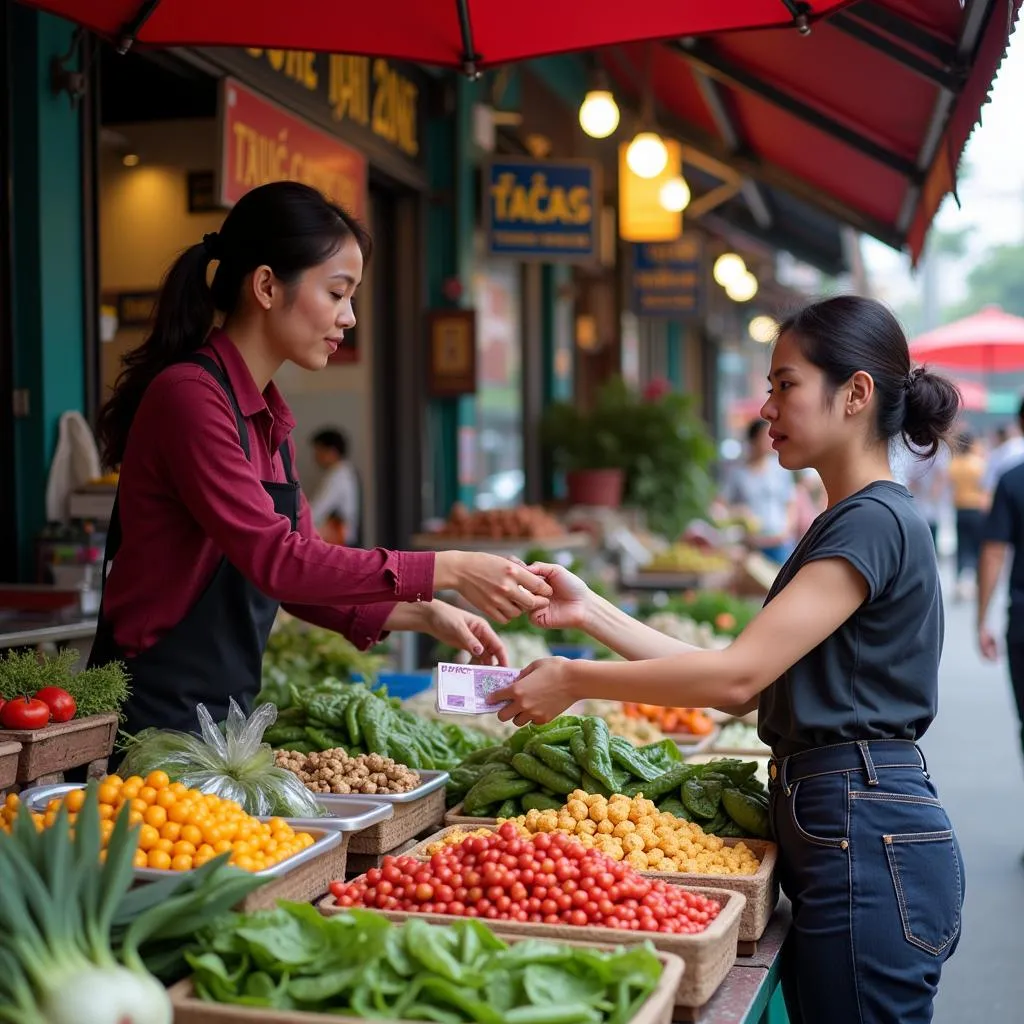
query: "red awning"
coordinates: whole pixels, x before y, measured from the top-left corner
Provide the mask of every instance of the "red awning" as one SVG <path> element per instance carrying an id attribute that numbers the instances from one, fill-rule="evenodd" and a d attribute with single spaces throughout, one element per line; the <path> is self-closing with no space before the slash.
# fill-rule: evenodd
<path id="1" fill-rule="evenodd" d="M 338 0 L 297 0 L 291 3 L 241 0 L 25 0 L 33 5 L 77 22 L 114 41 L 126 36 L 150 45 L 265 47 L 376 55 L 456 68 L 472 64 L 478 69 L 554 53 L 602 47 L 622 42 L 666 38 L 759 27 L 812 24 L 823 14 L 838 8 L 849 0 L 731 0 L 727 2 L 683 3 L 672 0 L 638 0 L 624 9 L 620 0 L 522 0 L 510 5 L 487 0 L 388 0 L 348 6 Z"/>
<path id="2" fill-rule="evenodd" d="M 649 54 L 660 129 L 754 180 L 780 188 L 813 203 L 856 228 L 919 257 L 928 228 L 944 196 L 955 189 L 956 168 L 1004 54 L 1023 0 L 906 0 L 867 0 L 844 7 L 814 25 L 809 36 L 786 30 L 764 29 L 687 38 L 657 45 L 630 44 L 610 50 L 604 58 L 619 87 L 639 97 Z"/>

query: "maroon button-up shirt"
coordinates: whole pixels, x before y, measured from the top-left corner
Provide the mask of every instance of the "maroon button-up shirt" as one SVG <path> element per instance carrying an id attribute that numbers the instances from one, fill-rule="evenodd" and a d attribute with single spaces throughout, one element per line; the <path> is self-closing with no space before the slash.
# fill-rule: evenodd
<path id="1" fill-rule="evenodd" d="M 243 453 L 233 410 L 221 387 L 205 369 L 193 364 L 177 364 L 162 372 L 146 390 L 132 426 L 121 469 L 119 493 L 123 540 L 107 579 L 103 611 L 113 627 L 115 640 L 128 656 L 147 648 L 179 622 L 200 597 L 223 555 L 263 593 L 282 602 L 286 610 L 306 621 L 335 630 L 363 649 L 380 639 L 384 623 L 397 601 L 431 600 L 433 592 L 434 554 L 355 549 L 324 543 L 315 532 L 307 500 L 302 495 L 297 531 L 277 513 L 261 481 L 286 481 L 279 448 L 286 440 L 294 460 L 294 445 L 289 435 L 296 424 L 284 399 L 272 381 L 261 394 L 239 352 L 222 331 L 215 331 L 202 351 L 221 362 L 234 390 L 249 434 L 250 460 Z"/>

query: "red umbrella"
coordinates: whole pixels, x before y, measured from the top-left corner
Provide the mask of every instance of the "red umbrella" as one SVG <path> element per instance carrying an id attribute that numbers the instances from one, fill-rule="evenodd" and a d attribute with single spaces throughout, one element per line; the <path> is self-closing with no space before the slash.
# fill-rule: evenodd
<path id="1" fill-rule="evenodd" d="M 821 17 L 845 5 L 848 0 L 730 0 L 726 3 L 682 3 L 665 0 L 640 0 L 624 7 L 620 0 L 527 0 L 502 5 L 491 0 L 398 0 L 349 6 L 336 0 L 295 0 L 291 3 L 254 3 L 248 0 L 31 0 L 33 5 L 79 23 L 125 47 L 135 41 L 151 45 L 266 47 L 385 56 L 473 71 L 484 67 L 555 53 L 601 47 L 623 42 L 688 36 L 740 29 L 791 26 L 802 32 Z"/>
<path id="2" fill-rule="evenodd" d="M 987 410 L 988 404 L 988 393 L 984 385 L 976 381 L 956 380 L 956 385 L 960 392 L 962 400 L 962 409 L 969 411 L 976 411 L 983 412 Z"/>
<path id="3" fill-rule="evenodd" d="M 938 328 L 913 340 L 909 346 L 912 359 L 920 363 L 933 363 L 946 367 L 990 373 L 1024 371 L 1024 319 L 1007 313 L 997 306 L 991 306 L 972 316 Z"/>

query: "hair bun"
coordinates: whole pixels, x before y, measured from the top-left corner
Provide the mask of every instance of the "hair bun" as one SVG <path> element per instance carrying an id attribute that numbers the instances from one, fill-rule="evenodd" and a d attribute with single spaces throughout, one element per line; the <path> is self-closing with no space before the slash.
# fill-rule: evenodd
<path id="1" fill-rule="evenodd" d="M 960 392 L 951 381 L 922 367 L 916 367 L 908 373 L 905 384 L 906 398 L 904 409 L 903 431 L 907 439 L 926 457 L 934 456 L 942 440 L 946 437 L 959 414 L 962 402 Z"/>

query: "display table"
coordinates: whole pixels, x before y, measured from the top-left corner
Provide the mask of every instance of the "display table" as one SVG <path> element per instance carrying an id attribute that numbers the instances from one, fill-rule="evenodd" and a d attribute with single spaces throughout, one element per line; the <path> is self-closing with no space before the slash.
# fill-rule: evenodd
<path id="1" fill-rule="evenodd" d="M 782 899 L 758 946 L 755 956 L 738 958 L 720 987 L 696 1019 L 702 1024 L 789 1024 L 781 989 L 780 956 L 783 942 L 790 928 L 791 916 L 788 901 Z"/>

